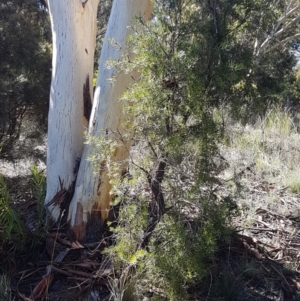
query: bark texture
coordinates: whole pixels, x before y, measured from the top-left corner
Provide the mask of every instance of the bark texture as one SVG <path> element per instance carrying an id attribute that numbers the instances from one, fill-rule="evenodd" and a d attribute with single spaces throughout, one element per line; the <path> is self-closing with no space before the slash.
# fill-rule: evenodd
<path id="1" fill-rule="evenodd" d="M 85 106 L 83 97 L 84 87 L 88 87 L 92 96 L 92 83 L 87 84 L 93 77 L 93 68 L 96 32 L 96 17 L 99 0 L 89 0 L 83 5 L 82 0 L 49 0 L 49 9 L 51 20 L 53 40 L 52 82 L 51 83 L 48 131 L 47 168 L 47 193 L 45 203 L 47 204 L 52 201 L 59 191 L 69 189 L 75 179 L 74 168 L 76 167 L 78 160 L 82 155 L 84 144 L 84 132 L 88 125 L 88 121 L 86 117 Z M 49 209 L 54 220 L 58 220 L 60 216 L 59 206 L 49 205 Z"/>
<path id="2" fill-rule="evenodd" d="M 119 100 L 121 96 L 132 80 L 132 74 L 119 74 L 113 69 L 107 69 L 106 64 L 108 59 L 119 60 L 122 55 L 122 51 L 126 46 L 126 40 L 130 32 L 130 25 L 133 19 L 137 15 L 142 15 L 145 19 L 149 19 L 152 12 L 152 6 L 149 0 L 115 0 L 112 9 L 99 62 L 99 73 L 89 125 L 89 134 L 98 137 L 102 135 L 108 135 L 113 132 L 118 132 L 122 134 L 122 109 Z M 76 239 L 81 240 L 86 240 L 95 239 L 97 235 L 101 235 L 101 230 L 102 222 L 107 219 L 109 211 L 111 198 L 110 193 L 111 188 L 107 172 L 105 169 L 105 162 L 100 162 L 102 167 L 97 173 L 93 172 L 93 166 L 88 159 L 93 150 L 91 149 L 90 145 L 86 145 L 81 159 L 81 163 L 75 187 L 75 192 L 69 208 L 69 219 L 72 230 Z M 115 151 L 114 156 L 115 161 L 123 162 L 128 156 L 128 152 L 130 143 L 122 141 Z M 119 47 L 114 47 L 109 43 L 109 39 L 114 39 Z M 115 79 L 113 85 L 110 81 L 111 77 Z M 119 173 L 122 174 L 122 167 Z"/>

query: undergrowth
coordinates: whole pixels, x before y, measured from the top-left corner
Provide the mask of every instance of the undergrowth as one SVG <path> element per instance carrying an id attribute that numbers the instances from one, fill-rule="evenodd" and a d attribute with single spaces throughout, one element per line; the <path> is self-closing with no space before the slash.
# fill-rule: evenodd
<path id="1" fill-rule="evenodd" d="M 115 300 L 141 300 L 148 297 L 152 300 L 187 300 L 190 296 L 204 293 L 208 301 L 223 298 L 227 300 L 244 300 L 245 296 L 252 300 L 245 284 L 249 281 L 256 283 L 263 281 L 259 289 L 272 291 L 272 280 L 267 278 L 261 280 L 258 276 L 261 266 L 257 261 L 249 259 L 236 259 L 227 252 L 220 254 L 219 248 L 228 249 L 232 236 L 232 218 L 242 219 L 246 228 L 257 220 L 256 213 L 257 208 L 268 208 L 282 214 L 289 212 L 287 206 L 278 206 L 278 197 L 273 191 L 275 186 L 294 193 L 298 193 L 300 153 L 297 148 L 300 142 L 296 124 L 291 114 L 276 107 L 267 112 L 264 118 L 243 127 L 238 124 L 231 124 L 227 133 L 228 137 L 220 147 L 223 158 L 228 164 L 219 159 L 215 160 L 214 168 L 219 165 L 219 175 L 204 184 L 199 184 L 193 163 L 197 154 L 194 150 L 195 144 L 184 144 L 185 156 L 179 153 L 169 159 L 173 163 L 167 166 L 164 179 L 161 187 L 166 201 L 166 211 L 153 232 L 149 245 L 145 249 L 141 247 L 149 214 L 148 200 L 153 197 L 148 187 L 146 170 L 153 170 L 151 151 L 140 141 L 132 150 L 127 175 L 121 180 L 112 180 L 115 197 L 114 205 L 119 207 L 118 223 L 110 225 L 115 243 L 105 251 L 110 257 L 114 265 L 117 281 L 109 282 L 114 296 L 120 296 Z M 263 192 L 252 196 L 251 189 Z M 229 258 L 220 260 L 219 256 Z M 234 260 L 241 260 L 238 264 Z M 214 268 L 215 263 L 220 266 Z"/>
<path id="2" fill-rule="evenodd" d="M 152 291 L 152 300 L 186 300 L 188 289 L 201 281 L 203 277 L 207 275 L 209 262 L 213 255 L 217 251 L 219 242 L 227 239 L 231 232 L 230 223 L 231 217 L 236 208 L 233 200 L 228 194 L 226 198 L 220 196 L 215 181 L 207 186 L 200 186 L 197 180 L 198 175 L 193 166 L 195 153 L 193 144 L 185 145 L 187 157 L 167 166 L 161 193 L 164 193 L 166 211 L 153 232 L 149 243 L 146 247 L 142 247 L 145 235 L 150 234 L 146 231 L 149 220 L 149 201 L 153 196 L 147 183 L 147 175 L 144 170 L 152 170 L 156 164 L 150 161 L 151 149 L 145 148 L 143 143 L 135 146 L 131 153 L 131 162 L 128 168 L 129 172 L 121 181 L 112 180 L 116 197 L 113 205 L 119 207 L 118 224 L 110 223 L 110 229 L 113 235 L 114 244 L 104 252 L 111 257 L 118 281 L 110 281 L 111 289 L 114 296 L 120 296 L 115 300 L 142 300 Z"/>
<path id="3" fill-rule="evenodd" d="M 272 195 L 272 190 L 274 186 L 289 190 L 292 193 L 296 194 L 300 192 L 300 154 L 299 147 L 300 139 L 298 129 L 299 128 L 297 119 L 289 112 L 279 107 L 274 107 L 268 110 L 264 118 L 260 118 L 253 124 L 248 124 L 244 126 L 237 124 L 228 125 L 227 134 L 229 138 L 226 143 L 221 146 L 222 152 L 230 163 L 230 167 L 224 171 L 223 176 L 228 182 L 232 189 L 236 189 L 236 185 L 246 188 L 254 180 L 259 187 L 263 188 L 266 192 L 264 202 L 269 202 L 271 207 L 276 206 L 274 197 Z M 248 203 L 248 207 L 257 208 L 258 204 L 255 207 Z M 234 178 L 238 181 L 229 181 Z M 282 210 L 284 210 L 284 206 L 281 206 Z"/>
<path id="4" fill-rule="evenodd" d="M 14 249 L 23 247 L 25 236 L 24 229 L 21 221 L 19 217 L 16 213 L 11 206 L 11 202 L 8 189 L 4 180 L 3 176 L 0 176 L 0 252 L 6 243 L 11 243 Z"/>
<path id="5" fill-rule="evenodd" d="M 31 166 L 31 182 L 27 188 L 31 193 L 31 197 L 26 199 L 16 200 L 12 200 L 3 176 L 0 176 L 0 248 L 1 266 L 0 270 L 4 273 L 1 277 L 4 282 L 5 278 L 5 273 L 14 268 L 20 258 L 22 262 L 26 256 L 32 256 L 32 253 L 39 244 L 45 240 L 45 234 L 47 230 L 47 224 L 44 212 L 45 181 L 45 177 L 42 171 L 39 171 L 36 166 Z"/>
<path id="6" fill-rule="evenodd" d="M 116 296 L 118 291 L 120 295 L 126 296 L 126 292 L 130 294 L 130 299 L 120 297 L 113 300 L 141 300 L 152 291 L 152 300 L 186 300 L 188 289 L 201 282 L 204 276 L 207 276 L 209 263 L 213 255 L 218 248 L 219 241 L 225 239 L 230 236 L 231 230 L 224 222 L 228 213 L 228 208 L 221 208 L 212 201 L 207 207 L 208 211 L 205 215 L 194 220 L 188 221 L 183 221 L 184 217 L 175 212 L 166 214 L 158 226 L 151 240 L 148 250 L 143 250 L 139 248 L 139 242 L 138 237 L 134 233 L 138 234 L 131 221 L 121 228 L 116 228 L 113 231 L 117 243 L 106 251 L 110 256 L 114 264 L 118 279 L 123 279 L 121 287 L 119 282 L 111 282 L 112 290 Z M 125 215 L 132 221 L 134 215 Z M 125 219 L 124 212 L 120 212 L 121 216 Z"/>
<path id="7" fill-rule="evenodd" d="M 45 212 L 44 201 L 46 194 L 46 178 L 43 170 L 39 170 L 37 166 L 32 164 L 31 169 L 31 179 L 30 184 L 32 192 L 32 194 L 35 198 L 36 199 L 37 221 L 37 226 L 35 226 L 39 229 L 45 225 L 46 223 Z"/>
<path id="8" fill-rule="evenodd" d="M 5 301 L 10 300 L 10 280 L 8 276 L 0 274 L 0 301 Z"/>

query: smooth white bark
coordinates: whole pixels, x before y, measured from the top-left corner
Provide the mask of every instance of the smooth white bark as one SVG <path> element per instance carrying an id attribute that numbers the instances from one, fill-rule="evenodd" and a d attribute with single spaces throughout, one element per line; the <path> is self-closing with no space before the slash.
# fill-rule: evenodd
<path id="1" fill-rule="evenodd" d="M 49 8 L 52 26 L 53 44 L 52 78 L 50 96 L 50 103 L 48 129 L 47 170 L 47 195 L 45 201 L 46 204 L 51 201 L 56 194 L 61 189 L 60 180 L 64 189 L 68 189 L 74 180 L 74 168 L 76 164 L 76 158 L 82 156 L 84 141 L 84 132 L 89 124 L 83 113 L 83 86 L 86 82 L 87 75 L 92 82 L 96 31 L 96 17 L 99 0 L 89 0 L 84 6 L 81 0 L 49 0 Z M 59 212 L 58 207 L 51 206 L 52 217 L 57 221 L 59 217 Z M 92 96 L 92 83 L 90 83 L 90 92 Z"/>
<path id="2" fill-rule="evenodd" d="M 130 32 L 130 25 L 136 15 L 142 15 L 146 20 L 150 17 L 152 10 L 152 6 L 149 0 L 115 0 L 112 9 L 99 62 L 99 69 L 97 85 L 95 93 L 92 113 L 89 126 L 89 134 L 98 137 L 114 131 L 121 131 L 122 115 L 121 113 L 122 109 L 119 100 L 121 96 L 127 88 L 132 79 L 130 74 L 118 74 L 115 69 L 107 69 L 106 64 L 109 59 L 117 60 L 121 58 L 122 54 L 122 49 L 126 48 L 126 40 Z M 92 150 L 90 145 L 86 145 L 84 151 L 81 161 L 81 164 L 76 183 L 75 192 L 69 208 L 69 220 L 72 228 L 77 239 L 81 239 L 85 237 L 86 225 L 89 219 L 95 220 L 96 219 L 104 220 L 107 218 L 110 199 L 110 186 L 108 177 L 106 171 L 93 172 L 93 166 L 88 160 Z M 125 147 L 118 147 L 115 152 L 114 157 L 115 161 L 121 161 L 128 157 L 128 149 Z M 115 40 L 119 47 L 113 47 L 109 41 L 109 39 Z M 113 84 L 109 81 L 113 76 L 115 79 Z"/>

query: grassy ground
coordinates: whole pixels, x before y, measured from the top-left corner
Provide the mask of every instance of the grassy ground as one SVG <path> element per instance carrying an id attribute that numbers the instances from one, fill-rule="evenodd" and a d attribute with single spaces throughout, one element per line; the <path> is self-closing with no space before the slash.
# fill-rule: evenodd
<path id="1" fill-rule="evenodd" d="M 219 271 L 222 275 L 221 279 L 214 279 L 216 288 L 210 290 L 210 296 L 216 295 L 219 300 L 300 300 L 300 203 L 300 146 L 299 121 L 296 116 L 278 109 L 273 109 L 268 112 L 265 118 L 252 125 L 229 124 L 227 128 L 228 138 L 221 147 L 223 155 L 229 164 L 229 166 L 220 177 L 222 184 L 219 193 L 232 191 L 236 198 L 238 207 L 238 214 L 233 220 L 233 225 L 238 232 L 232 239 L 231 243 L 221 257 L 215 260 L 223 267 Z"/>
<path id="2" fill-rule="evenodd" d="M 222 156 L 227 160 L 228 166 L 219 176 L 220 184 L 216 192 L 220 197 L 225 196 L 230 192 L 234 195 L 237 202 L 238 214 L 233 218 L 232 226 L 235 230 L 230 237 L 220 243 L 219 249 L 209 264 L 207 275 L 202 282 L 189 289 L 188 300 L 235 301 L 300 300 L 300 122 L 298 117 L 287 112 L 283 112 L 278 109 L 273 109 L 268 112 L 265 118 L 259 119 L 253 124 L 244 125 L 227 122 L 227 137 L 220 146 Z M 34 267 L 29 269 L 27 274 L 23 271 L 13 271 L 14 276 L 11 285 L 15 288 L 27 290 L 27 295 L 35 288 L 45 273 L 45 268 L 49 263 L 42 261 L 46 258 L 43 253 L 48 246 L 42 243 L 30 260 L 39 259 L 41 264 L 34 263 Z M 20 172 L 27 169 L 20 160 L 19 171 L 14 170 L 11 163 L 0 162 L 0 172 L 7 176 L 10 188 L 16 189 L 16 176 L 26 179 L 27 175 Z M 54 279 L 52 291 L 47 296 L 46 300 L 80 300 L 71 294 L 71 290 Z M 10 278 L 6 275 L 0 275 L 0 301 L 15 300 L 25 300 L 10 291 Z M 73 277 L 72 272 L 84 254 L 73 247 L 71 255 L 77 260 L 72 267 L 65 268 L 55 265 L 66 273 Z M 145 300 L 165 300 L 162 293 L 154 289 Z M 40 267 L 39 274 L 33 279 L 26 275 Z M 57 241 L 66 242 L 66 237 L 56 237 Z M 96 268 L 103 269 L 102 263 L 96 263 Z M 70 292 L 69 297 L 63 294 L 62 290 Z M 96 300 L 101 298 L 94 292 Z"/>

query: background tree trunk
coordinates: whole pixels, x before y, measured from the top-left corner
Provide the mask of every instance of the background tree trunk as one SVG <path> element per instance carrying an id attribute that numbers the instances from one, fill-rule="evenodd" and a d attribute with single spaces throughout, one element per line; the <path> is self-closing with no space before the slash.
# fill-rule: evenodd
<path id="1" fill-rule="evenodd" d="M 123 0 L 119 1 L 114 1 L 100 57 L 98 78 L 91 118 L 89 125 L 89 135 L 99 137 L 103 135 L 106 136 L 113 132 L 119 131 L 122 135 L 122 109 L 119 100 L 123 93 L 127 88 L 132 78 L 132 74 L 119 73 L 113 68 L 107 70 L 106 65 L 108 59 L 119 60 L 122 55 L 122 51 L 126 46 L 126 40 L 130 32 L 129 26 L 136 15 L 142 15 L 145 19 L 149 19 L 152 11 L 152 6 L 149 0 Z M 101 233 L 102 223 L 108 216 L 111 198 L 110 193 L 111 188 L 107 172 L 104 167 L 106 162 L 101 162 L 102 167 L 98 172 L 94 173 L 92 163 L 88 159 L 93 150 L 90 145 L 86 145 L 82 157 L 75 188 L 75 192 L 69 208 L 69 218 L 70 224 L 76 239 L 83 240 L 96 240 Z M 123 162 L 128 156 L 129 141 L 124 144 L 123 141 L 116 149 L 113 156 L 114 161 Z M 113 39 L 117 43 L 118 47 L 114 47 L 109 43 L 108 39 Z M 109 80 L 114 77 L 113 85 Z"/>
<path id="2" fill-rule="evenodd" d="M 79 0 L 67 0 L 61 1 L 53 0 L 49 0 L 49 8 L 51 20 L 53 39 L 53 45 L 52 78 L 50 96 L 50 103 L 48 125 L 47 175 L 47 192 L 45 203 L 48 204 L 60 190 L 68 190 L 71 186 L 75 178 L 74 171 L 76 164 L 76 157 L 80 158 L 82 154 L 84 142 L 84 132 L 88 125 L 87 114 L 84 108 L 92 105 L 84 102 L 84 93 L 87 99 L 89 95 L 92 96 L 92 86 L 94 55 L 96 35 L 96 19 L 99 0 L 89 0 L 85 5 Z M 58 220 L 60 213 L 57 206 L 50 206 L 50 211 L 54 220 Z"/>

